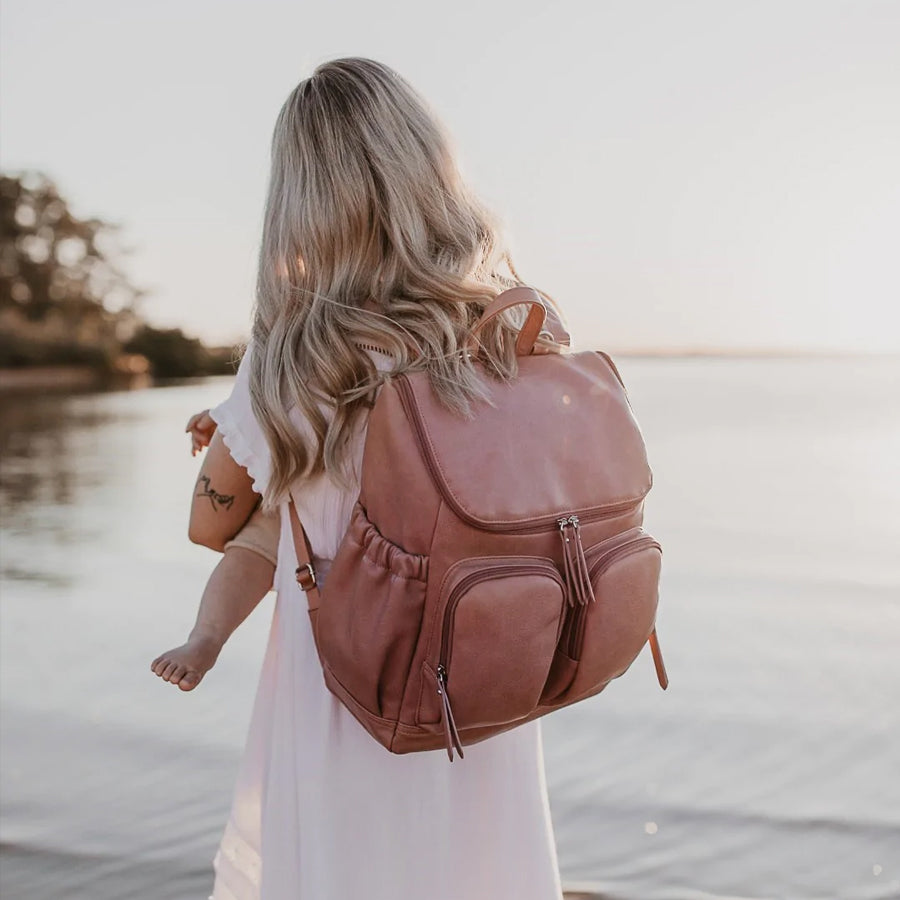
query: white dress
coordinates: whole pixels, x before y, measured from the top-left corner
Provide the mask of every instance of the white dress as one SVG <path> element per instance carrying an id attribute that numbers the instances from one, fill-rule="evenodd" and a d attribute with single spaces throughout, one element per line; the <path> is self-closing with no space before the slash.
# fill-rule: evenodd
<path id="1" fill-rule="evenodd" d="M 560 900 L 562 895 L 545 781 L 539 721 L 530 723 L 465 749 L 465 759 L 450 763 L 444 750 L 395 756 L 379 745 L 325 687 L 310 628 L 305 597 L 293 579 L 297 562 L 284 503 L 275 582 L 276 604 L 245 750 L 234 793 L 233 805 L 214 864 L 216 878 L 211 900 L 541 900 Z M 231 396 L 211 412 L 235 461 L 248 469 L 257 491 L 265 494 L 271 462 L 264 435 L 251 409 L 248 385 L 250 350 L 240 366 Z M 291 492 L 309 537 L 320 580 L 326 576 L 357 496 L 321 476 Z M 358 473 L 364 437 L 364 425 L 355 437 L 354 454 Z M 389 361 L 373 355 L 377 366 L 387 369 Z M 298 429 L 306 424 L 295 415 Z"/>

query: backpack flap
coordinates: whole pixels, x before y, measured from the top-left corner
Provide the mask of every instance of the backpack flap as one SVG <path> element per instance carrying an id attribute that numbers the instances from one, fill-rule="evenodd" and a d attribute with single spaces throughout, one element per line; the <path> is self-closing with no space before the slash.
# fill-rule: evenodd
<path id="1" fill-rule="evenodd" d="M 637 508 L 651 487 L 652 478 L 642 437 L 621 382 L 602 353 L 532 355 L 520 358 L 518 377 L 509 383 L 490 383 L 492 404 L 479 403 L 471 420 L 463 420 L 443 406 L 433 392 L 425 373 L 410 373 L 394 379 L 388 387 L 397 391 L 432 479 L 446 503 L 465 522 L 488 531 L 535 531 L 554 525 L 560 515 L 577 515 L 585 522 Z"/>

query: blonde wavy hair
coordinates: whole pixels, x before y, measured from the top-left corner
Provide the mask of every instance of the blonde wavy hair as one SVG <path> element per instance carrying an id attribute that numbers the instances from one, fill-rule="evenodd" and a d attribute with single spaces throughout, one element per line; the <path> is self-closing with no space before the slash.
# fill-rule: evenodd
<path id="1" fill-rule="evenodd" d="M 381 377 L 365 347 L 379 347 L 395 359 L 393 371 L 426 370 L 434 389 L 447 406 L 466 416 L 473 401 L 487 398 L 484 371 L 504 380 L 516 374 L 514 318 L 507 316 L 482 334 L 476 362 L 465 351 L 466 334 L 495 294 L 519 281 L 493 219 L 463 183 L 445 134 L 420 97 L 389 67 L 369 59 L 348 58 L 324 63 L 294 89 L 280 111 L 272 139 L 271 174 L 263 228 L 253 326 L 250 386 L 253 407 L 271 449 L 272 469 L 264 506 L 274 509 L 295 481 L 326 472 L 341 484 L 349 484 L 347 445 L 357 416 L 372 405 Z M 288 414 L 294 406 L 310 422 L 311 436 L 301 437 Z M 505 263 L 512 278 L 500 274 Z"/>

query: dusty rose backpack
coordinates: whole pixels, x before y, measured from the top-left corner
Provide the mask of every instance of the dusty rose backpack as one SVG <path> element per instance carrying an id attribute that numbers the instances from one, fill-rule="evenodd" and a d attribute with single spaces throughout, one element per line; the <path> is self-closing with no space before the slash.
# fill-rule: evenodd
<path id="1" fill-rule="evenodd" d="M 308 544 L 292 503 L 290 513 L 298 559 L 297 580 L 307 595 L 311 620 L 327 686 L 380 744 L 396 754 L 446 747 L 449 757 L 473 743 L 595 694 L 627 670 L 648 640 L 661 687 L 668 685 L 655 630 L 661 551 L 658 542 L 641 528 L 644 498 L 652 485 L 644 444 L 617 371 L 605 353 L 533 353 L 547 313 L 536 291 L 522 286 L 500 294 L 485 312 L 474 333 L 503 310 L 525 303 L 530 309 L 517 341 L 520 374 L 510 384 L 492 384 L 493 405 L 481 404 L 470 421 L 450 413 L 433 394 L 425 372 L 387 379 L 369 416 L 358 502 L 322 592 L 317 589 Z"/>

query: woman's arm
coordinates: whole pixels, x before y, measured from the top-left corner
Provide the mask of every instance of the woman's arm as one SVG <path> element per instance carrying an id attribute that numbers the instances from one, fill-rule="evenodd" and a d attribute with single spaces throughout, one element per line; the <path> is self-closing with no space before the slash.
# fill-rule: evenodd
<path id="1" fill-rule="evenodd" d="M 220 434 L 216 432 L 212 438 L 195 485 L 191 508 L 189 527 L 189 540 L 221 552 L 228 541 L 232 539 L 247 521 L 258 503 L 259 496 L 252 488 L 252 481 L 246 469 L 238 465 L 231 456 Z"/>

